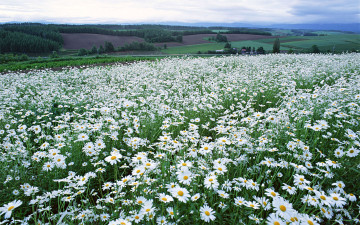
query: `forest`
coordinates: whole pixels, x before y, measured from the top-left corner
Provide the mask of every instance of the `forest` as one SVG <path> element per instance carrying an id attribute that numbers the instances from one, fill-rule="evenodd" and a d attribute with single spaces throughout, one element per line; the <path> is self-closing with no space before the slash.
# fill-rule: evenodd
<path id="1" fill-rule="evenodd" d="M 55 24 L 25 23 L 14 23 L 12 24 L 4 24 L 0 25 L 0 53 L 47 53 L 60 50 L 63 44 L 63 38 L 60 33 L 86 33 L 101 34 L 119 36 L 134 36 L 142 38 L 148 43 L 173 42 L 183 42 L 183 35 L 206 34 L 216 34 L 213 28 L 163 25 L 77 25 Z M 224 33 L 244 34 L 271 35 L 269 32 L 262 30 L 243 28 L 229 28 Z"/>

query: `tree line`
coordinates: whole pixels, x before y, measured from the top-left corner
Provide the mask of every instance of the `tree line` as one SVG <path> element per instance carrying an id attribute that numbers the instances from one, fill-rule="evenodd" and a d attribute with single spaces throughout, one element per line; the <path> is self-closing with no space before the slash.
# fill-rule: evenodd
<path id="1" fill-rule="evenodd" d="M 55 41 L 48 39 L 42 38 L 38 36 L 28 34 L 19 32 L 13 32 L 4 30 L 0 30 L 0 53 L 41 53 L 48 52 L 57 51 L 61 48 L 61 44 Z"/>
<path id="2" fill-rule="evenodd" d="M 120 46 L 116 48 L 114 46 L 111 42 L 105 41 L 104 45 L 100 45 L 98 49 L 95 45 L 89 50 L 82 48 L 78 51 L 78 55 L 81 56 L 89 55 L 94 54 L 98 54 L 114 52 L 119 51 L 154 51 L 159 49 L 151 43 L 145 42 L 136 42 L 128 43 L 123 46 Z"/>

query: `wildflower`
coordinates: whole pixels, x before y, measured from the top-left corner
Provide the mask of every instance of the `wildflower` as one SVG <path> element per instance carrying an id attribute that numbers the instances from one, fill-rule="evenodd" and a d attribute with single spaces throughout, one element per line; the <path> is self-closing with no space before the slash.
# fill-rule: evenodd
<path id="1" fill-rule="evenodd" d="M 294 212 L 293 207 L 292 209 L 292 204 L 288 202 L 288 201 L 281 197 L 277 197 L 273 199 L 272 205 L 277 214 L 286 219 L 289 219 Z"/>
<path id="2" fill-rule="evenodd" d="M 235 205 L 240 206 L 245 204 L 246 202 L 244 198 L 242 197 L 237 197 L 233 200 L 235 201 Z"/>
<path id="3" fill-rule="evenodd" d="M 204 184 L 206 188 L 212 188 L 216 190 L 218 188 L 219 184 L 217 180 L 216 176 L 212 175 L 208 176 L 207 176 L 204 181 Z"/>
<path id="4" fill-rule="evenodd" d="M 209 222 L 214 220 L 217 218 L 214 216 L 215 212 L 214 213 L 213 209 L 206 205 L 205 205 L 200 208 L 200 213 L 201 219 L 205 221 L 205 222 Z"/>
<path id="5" fill-rule="evenodd" d="M 187 202 L 189 197 L 191 197 L 188 190 L 184 188 L 178 187 L 176 187 L 171 190 L 171 194 L 180 201 L 185 203 Z"/>
<path id="6" fill-rule="evenodd" d="M 279 193 L 275 192 L 272 188 L 268 188 L 266 189 L 265 190 L 265 194 L 266 196 L 274 198 L 279 196 Z"/>
<path id="7" fill-rule="evenodd" d="M 354 157 L 358 156 L 358 155 L 360 151 L 354 147 L 351 147 L 346 153 L 347 156 L 350 157 Z"/>
<path id="8" fill-rule="evenodd" d="M 173 198 L 170 196 L 163 193 L 160 193 L 159 196 L 159 200 L 162 202 L 167 203 L 173 201 Z"/>
<path id="9" fill-rule="evenodd" d="M 200 198 L 200 194 L 198 193 L 194 195 L 191 197 L 192 202 L 193 201 L 194 201 L 198 200 Z"/>
<path id="10" fill-rule="evenodd" d="M 336 193 L 332 193 L 331 192 L 330 197 L 332 200 L 333 205 L 334 205 L 338 208 L 342 208 L 346 203 L 346 199 L 340 196 L 341 195 Z"/>
<path id="11" fill-rule="evenodd" d="M 6 214 L 4 215 L 5 219 L 10 218 L 11 215 L 14 209 L 18 207 L 22 204 L 22 201 L 20 200 L 15 200 L 11 202 L 6 204 L 2 207 L 0 209 L 0 215 Z"/>
<path id="12" fill-rule="evenodd" d="M 178 173 L 177 178 L 178 179 L 180 183 L 187 185 L 189 185 L 191 182 L 192 178 L 192 174 L 189 170 L 185 170 L 185 171 Z"/>
<path id="13" fill-rule="evenodd" d="M 113 151 L 112 151 L 110 156 L 106 157 L 105 160 L 105 161 L 110 163 L 111 165 L 115 164 L 120 161 L 120 160 L 122 157 L 122 155 L 117 152 Z"/>
<path id="14" fill-rule="evenodd" d="M 260 208 L 260 204 L 255 201 L 247 201 L 245 204 L 247 207 L 255 209 L 259 209 Z"/>
<path id="15" fill-rule="evenodd" d="M 55 164 L 52 162 L 47 162 L 43 165 L 42 170 L 47 171 L 51 171 L 53 168 Z"/>
<path id="16" fill-rule="evenodd" d="M 286 225 L 287 223 L 278 215 L 274 213 L 271 213 L 267 219 L 266 224 L 269 225 Z"/>

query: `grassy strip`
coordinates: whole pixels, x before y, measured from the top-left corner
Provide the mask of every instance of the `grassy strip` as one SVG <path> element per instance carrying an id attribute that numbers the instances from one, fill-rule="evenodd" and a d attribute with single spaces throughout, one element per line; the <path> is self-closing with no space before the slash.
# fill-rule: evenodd
<path id="1" fill-rule="evenodd" d="M 100 64 L 104 63 L 127 62 L 132 62 L 145 60 L 152 61 L 163 57 L 157 57 L 159 56 L 153 57 L 143 56 L 135 57 L 131 56 L 121 57 L 109 57 L 87 57 L 67 58 L 45 59 L 37 59 L 21 62 L 11 62 L 0 65 L 0 72 L 2 73 L 8 71 L 18 71 L 23 70 L 40 69 L 51 68 L 75 66 L 88 65 Z"/>

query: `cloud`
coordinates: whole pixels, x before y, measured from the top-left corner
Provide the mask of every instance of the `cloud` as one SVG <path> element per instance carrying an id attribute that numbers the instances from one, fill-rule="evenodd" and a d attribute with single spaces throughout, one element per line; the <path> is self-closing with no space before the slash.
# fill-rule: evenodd
<path id="1" fill-rule="evenodd" d="M 357 22 L 359 18 L 359 8 L 356 1 L 350 0 L 318 2 L 314 2 L 309 0 L 238 0 L 234 1 L 224 0 L 114 0 L 89 0 L 85 1 L 77 0 L 48 0 L 44 1 L 40 0 L 2 0 L 0 4 L 0 22 L 15 21 L 43 21 L 63 23 L 134 23 L 149 22 L 151 23 L 173 21 L 174 22 L 206 22 L 229 23 L 235 22 L 274 23 L 295 23 L 324 21 L 331 22 L 347 21 Z"/>
<path id="2" fill-rule="evenodd" d="M 349 0 L 333 1 L 335 0 L 316 2 L 318 1 L 314 1 L 307 0 L 301 1 L 294 5 L 290 12 L 294 16 L 304 20 L 311 20 L 314 22 L 327 22 L 325 21 L 331 22 L 342 23 L 340 22 L 347 23 L 352 23 L 360 21 L 360 5 L 358 1 Z"/>

